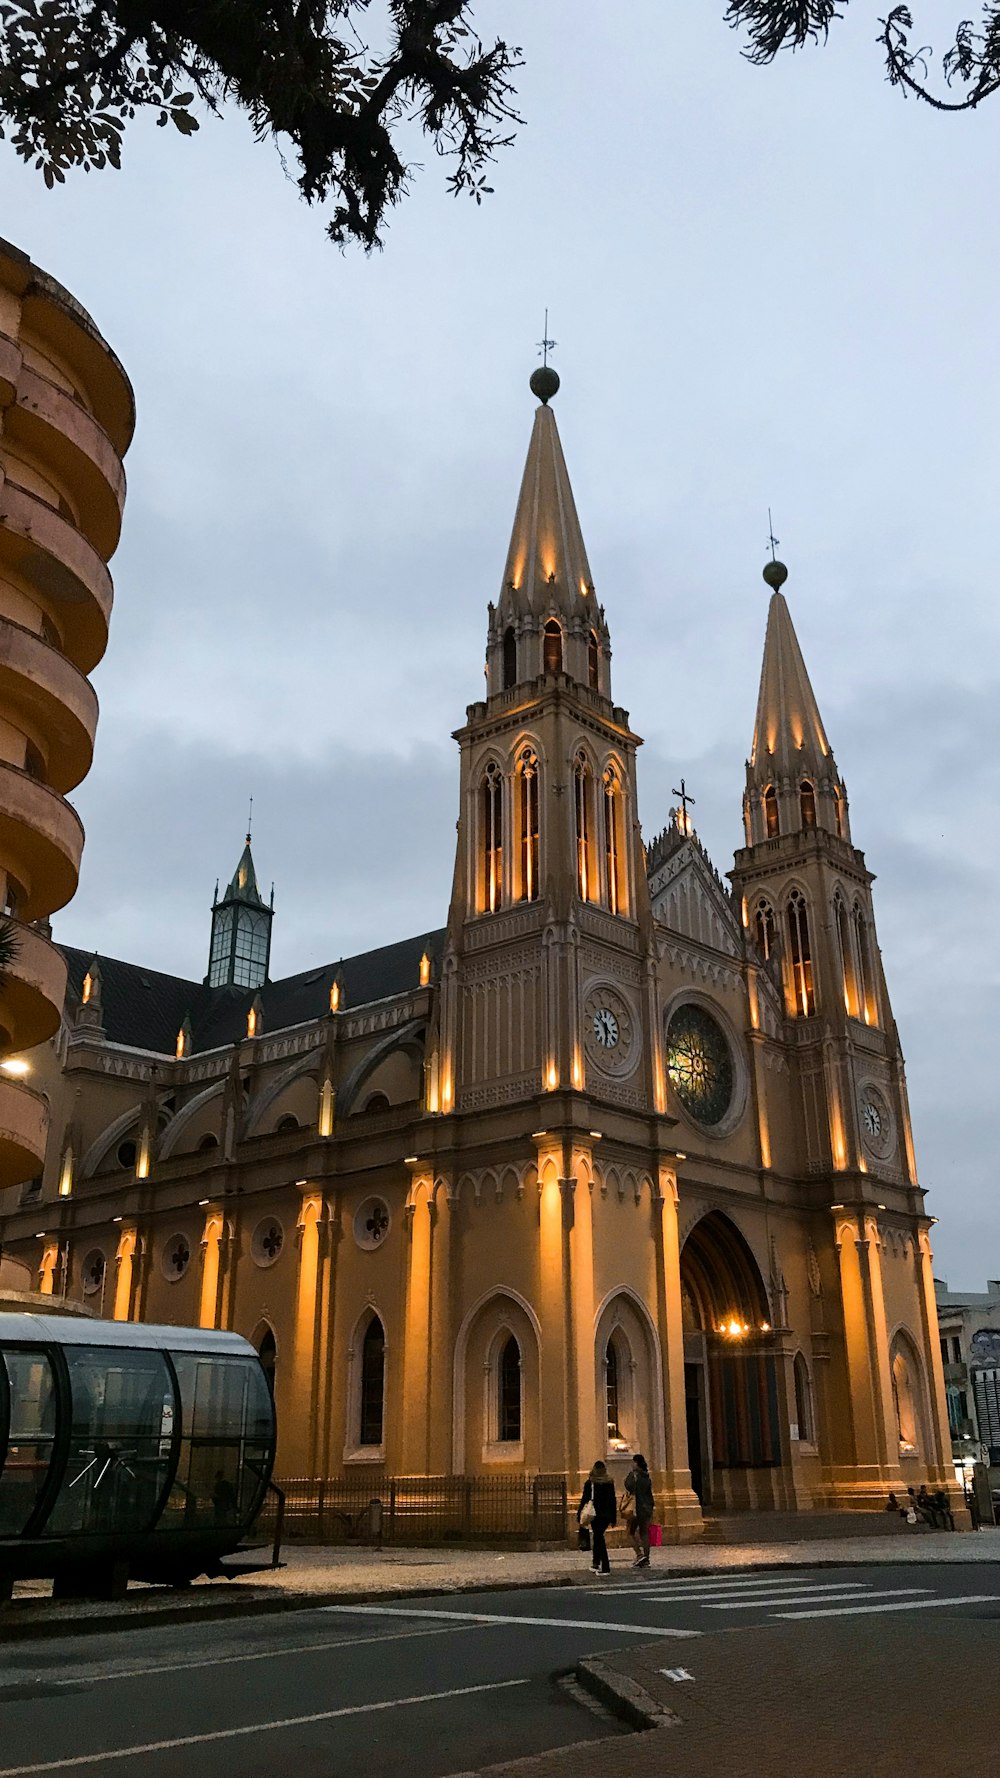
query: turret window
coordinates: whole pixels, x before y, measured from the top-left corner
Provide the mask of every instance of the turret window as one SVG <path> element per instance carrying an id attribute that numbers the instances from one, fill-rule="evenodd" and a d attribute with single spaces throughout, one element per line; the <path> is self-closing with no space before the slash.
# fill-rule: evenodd
<path id="1" fill-rule="evenodd" d="M 539 898 L 539 770 L 537 756 L 530 747 L 525 747 L 519 756 L 515 775 L 518 843 L 517 848 L 518 877 L 517 899 L 521 901 L 533 901 Z"/>
<path id="2" fill-rule="evenodd" d="M 800 804 L 801 824 L 804 829 L 812 829 L 816 827 L 816 804 L 815 793 L 813 785 L 807 778 L 800 783 Z"/>
<path id="3" fill-rule="evenodd" d="M 505 690 L 513 688 L 517 681 L 517 638 L 513 627 L 509 627 L 504 631 L 503 642 L 503 686 Z"/>
<path id="4" fill-rule="evenodd" d="M 861 1014 L 867 1024 L 878 1027 L 879 1015 L 867 920 L 860 905 L 855 904 L 853 917 L 860 973 Z"/>
<path id="5" fill-rule="evenodd" d="M 582 900 L 589 901 L 597 898 L 597 876 L 594 841 L 593 776 L 587 756 L 581 752 L 576 758 L 574 770 L 575 822 L 577 866 L 577 891 Z"/>
<path id="6" fill-rule="evenodd" d="M 556 619 L 550 619 L 545 623 L 543 643 L 543 668 L 546 675 L 563 673 L 563 639 L 561 626 Z"/>
<path id="7" fill-rule="evenodd" d="M 480 877 L 479 910 L 487 912 L 496 912 L 502 904 L 503 830 L 503 777 L 496 762 L 490 762 L 485 771 L 480 792 Z"/>
<path id="8" fill-rule="evenodd" d="M 787 918 L 789 942 L 789 957 L 793 1010 L 798 1016 L 810 1016 L 815 1010 L 814 986 L 807 907 L 802 893 L 794 889 L 787 904 Z"/>
<path id="9" fill-rule="evenodd" d="M 858 1018 L 860 1014 L 860 1001 L 853 939 L 850 920 L 842 897 L 838 894 L 835 898 L 834 910 L 841 956 L 845 1010 L 850 1017 Z"/>
<path id="10" fill-rule="evenodd" d="M 597 634 L 592 630 L 589 635 L 588 648 L 588 679 L 590 688 L 596 692 L 599 688 L 600 654 Z"/>
<path id="11" fill-rule="evenodd" d="M 778 836 L 780 830 L 779 825 L 779 811 L 777 794 L 774 786 L 769 784 L 764 793 L 763 802 L 766 837 L 770 838 Z"/>
<path id="12" fill-rule="evenodd" d="M 754 916 L 754 926 L 757 945 L 766 961 L 771 957 L 775 949 L 776 935 L 774 911 L 770 903 L 763 896 L 756 905 Z"/>
<path id="13" fill-rule="evenodd" d="M 613 914 L 626 914 L 628 910 L 627 875 L 625 857 L 622 790 L 616 771 L 609 767 L 603 777 L 604 834 L 607 904 Z"/>
<path id="14" fill-rule="evenodd" d="M 836 830 L 838 837 L 846 838 L 845 801 L 841 788 L 836 787 L 834 791 L 834 799 Z"/>

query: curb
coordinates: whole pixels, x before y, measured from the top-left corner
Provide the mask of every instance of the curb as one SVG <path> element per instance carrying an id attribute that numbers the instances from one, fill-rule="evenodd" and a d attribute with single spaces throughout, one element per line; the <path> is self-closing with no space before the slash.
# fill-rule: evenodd
<path id="1" fill-rule="evenodd" d="M 189 1596 L 187 1601 L 148 1607 L 140 1604 L 138 1594 L 133 1608 L 102 1615 L 79 1617 L 48 1617 L 39 1621 L 18 1623 L 0 1610 L 0 1648 L 21 1642 L 106 1633 L 187 1622 L 218 1622 L 250 1615 L 269 1616 L 355 1602 L 360 1605 L 401 1600 L 542 1589 L 582 1587 L 588 1585 L 588 1576 L 582 1572 L 538 1579 L 471 1581 L 451 1585 L 413 1589 L 405 1587 L 275 1595 L 272 1591 L 248 1591 L 201 1605 Z M 672 1569 L 667 1562 L 650 1571 L 662 1579 L 684 1580 L 716 1575 L 780 1570 L 868 1568 L 881 1565 L 874 1559 L 806 1557 L 781 1561 L 735 1562 L 727 1566 L 718 1563 Z M 979 1565 L 958 1554 L 934 1561 L 930 1566 Z M 38 1601 L 41 1609 L 53 1609 L 51 1601 Z M 884 1565 L 904 1566 L 895 1561 Z"/>
<path id="2" fill-rule="evenodd" d="M 661 1705 L 635 1680 L 609 1669 L 601 1659 L 592 1657 L 580 1661 L 576 1668 L 576 1676 L 581 1686 L 633 1729 L 642 1731 L 669 1728 L 679 1724 L 682 1719 L 666 1705 Z"/>

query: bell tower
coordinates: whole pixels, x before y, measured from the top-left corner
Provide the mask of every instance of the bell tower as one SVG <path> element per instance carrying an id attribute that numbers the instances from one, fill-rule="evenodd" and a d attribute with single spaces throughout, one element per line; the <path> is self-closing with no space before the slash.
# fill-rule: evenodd
<path id="1" fill-rule="evenodd" d="M 461 800 L 455 873 L 444 968 L 437 1096 L 440 1111 L 474 1109 L 568 1089 L 598 1093 L 639 1111 L 652 1110 L 659 1048 L 652 994 L 652 922 L 636 809 L 635 754 L 640 741 L 612 697 L 610 640 L 604 610 L 597 597 L 551 401 L 559 387 L 559 375 L 546 363 L 530 379 L 538 399 L 498 602 L 488 612 L 485 701 L 472 704 L 456 737 L 461 750 Z"/>
<path id="2" fill-rule="evenodd" d="M 851 836 L 847 792 L 826 733 L 783 591 L 788 569 L 774 559 L 763 570 L 771 592 L 756 717 L 743 805 L 746 846 L 737 852 L 732 876 L 749 938 L 780 981 L 787 1018 L 796 1022 L 797 1050 L 808 1078 L 807 1058 L 812 1058 L 812 1090 L 806 1089 L 807 1160 L 810 1171 L 876 1170 L 893 1162 L 905 1180 L 913 1182 L 912 1152 L 901 1057 L 876 936 L 871 890 L 874 879 Z"/>
<path id="3" fill-rule="evenodd" d="M 212 908 L 212 931 L 207 985 L 211 987 L 231 985 L 243 988 L 258 988 L 267 981 L 273 916 L 273 888 L 269 905 L 260 894 L 251 851 L 251 837 L 248 831 L 243 852 L 226 892 L 220 901 L 217 886 Z"/>

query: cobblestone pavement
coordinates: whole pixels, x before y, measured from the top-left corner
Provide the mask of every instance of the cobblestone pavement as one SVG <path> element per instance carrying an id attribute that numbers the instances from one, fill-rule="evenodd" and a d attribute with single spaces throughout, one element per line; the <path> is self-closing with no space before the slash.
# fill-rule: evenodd
<path id="1" fill-rule="evenodd" d="M 18 1582 L 11 1605 L 0 1609 L 0 1641 L 25 1633 L 44 1633 L 47 1626 L 111 1626 L 117 1621 L 176 1619 L 177 1615 L 228 1615 L 245 1610 L 277 1610 L 346 1597 L 373 1597 L 525 1586 L 581 1584 L 590 1579 L 586 1558 L 573 1549 L 526 1551 L 415 1549 L 365 1549 L 289 1544 L 282 1553 L 285 1566 L 233 1580 L 199 1581 L 183 1594 L 159 1587 L 132 1586 L 125 1602 L 53 1602 L 46 1582 Z M 655 1558 L 656 1571 L 677 1576 L 728 1570 L 791 1567 L 1000 1562 L 1000 1527 L 975 1533 L 833 1537 L 784 1543 L 666 1546 Z M 631 1551 L 612 1551 L 612 1564 L 629 1569 Z"/>
<path id="2" fill-rule="evenodd" d="M 675 1720 L 624 1741 L 593 1741 L 483 1769 L 475 1778 L 607 1778 L 611 1767 L 640 1772 L 643 1778 L 995 1778 L 1000 1769 L 1000 1699 L 996 1686 L 1000 1615 L 995 1620 L 949 1618 L 935 1622 L 932 1635 L 916 1636 L 912 1622 L 851 1620 L 850 1625 L 813 1625 L 806 1640 L 795 1626 L 774 1626 L 750 1639 L 711 1638 L 684 1648 L 684 1680 L 670 1680 L 666 1670 L 678 1671 L 678 1643 L 655 1642 L 585 1663 L 642 1690 Z"/>

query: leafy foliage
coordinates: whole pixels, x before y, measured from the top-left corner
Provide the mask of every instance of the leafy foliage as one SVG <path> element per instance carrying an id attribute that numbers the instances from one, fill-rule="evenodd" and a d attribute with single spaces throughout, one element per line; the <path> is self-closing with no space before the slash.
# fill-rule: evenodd
<path id="1" fill-rule="evenodd" d="M 21 949 L 21 943 L 20 934 L 17 928 L 10 920 L 0 918 L 0 975 L 12 967 L 16 961 Z"/>
<path id="2" fill-rule="evenodd" d="M 328 232 L 335 243 L 361 242 L 367 250 L 380 245 L 385 216 L 405 192 L 409 172 L 396 139 L 409 124 L 423 130 L 439 154 L 453 160 L 449 186 L 480 201 L 488 191 L 486 168 L 519 120 L 512 106 L 511 72 L 520 65 L 520 52 L 499 40 L 486 50 L 467 22 L 472 0 L 387 0 L 382 9 L 384 47 L 370 47 L 357 32 L 369 14 L 370 0 L 0 0 L 0 136 L 8 135 L 17 153 L 40 170 L 48 186 L 64 182 L 68 169 L 120 167 L 124 127 L 143 109 L 187 136 L 197 130 L 196 100 L 215 113 L 228 101 L 247 111 L 258 138 L 274 136 L 283 152 L 291 143 L 300 191 L 308 203 L 335 200 Z"/>
<path id="3" fill-rule="evenodd" d="M 878 39 L 885 55 L 888 80 L 940 110 L 971 110 L 1000 88 L 1000 0 L 982 0 L 981 27 L 965 19 L 956 26 L 954 43 L 941 56 L 941 69 L 947 90 L 957 82 L 965 89 L 958 98 L 945 97 L 930 90 L 930 47 L 911 48 L 913 17 L 907 4 L 897 5 L 879 21 Z M 772 61 L 783 48 L 799 49 L 811 41 L 826 40 L 831 24 L 842 16 L 848 0 L 728 0 L 725 19 L 734 28 L 747 30 L 748 41 L 743 53 L 757 65 Z"/>

